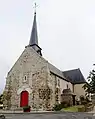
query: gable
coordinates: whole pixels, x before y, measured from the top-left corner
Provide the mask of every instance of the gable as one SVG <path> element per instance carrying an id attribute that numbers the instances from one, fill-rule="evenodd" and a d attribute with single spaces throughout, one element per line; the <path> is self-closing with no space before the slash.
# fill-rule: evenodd
<path id="1" fill-rule="evenodd" d="M 81 69 L 73 69 L 75 70 L 64 71 L 63 73 L 65 77 L 69 79 L 69 81 L 73 83 L 74 84 L 81 84 L 86 82 L 86 81 L 83 75 L 80 70 Z"/>
<path id="2" fill-rule="evenodd" d="M 43 66 L 43 68 L 47 68 L 47 61 L 41 56 L 31 47 L 27 47 L 23 52 L 16 62 L 8 73 L 8 75 L 11 75 L 11 73 L 16 71 L 17 72 L 25 72 L 26 69 L 26 73 L 28 71 L 32 71 L 32 73 L 35 69 L 35 71 L 38 70 L 40 70 Z"/>
<path id="3" fill-rule="evenodd" d="M 61 71 L 53 65 L 49 63 L 48 62 L 48 67 L 51 73 L 64 80 L 68 82 L 70 81 L 64 76 L 64 75 L 62 71 Z"/>

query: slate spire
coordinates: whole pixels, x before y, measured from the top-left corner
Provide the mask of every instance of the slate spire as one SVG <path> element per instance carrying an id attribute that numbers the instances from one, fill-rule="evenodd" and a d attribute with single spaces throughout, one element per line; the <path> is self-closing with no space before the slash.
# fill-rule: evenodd
<path id="1" fill-rule="evenodd" d="M 42 56 L 41 50 L 42 50 L 38 45 L 38 39 L 37 28 L 36 15 L 36 9 L 34 13 L 34 18 L 32 30 L 29 43 L 28 47 L 32 47 L 36 52 Z"/>
<path id="2" fill-rule="evenodd" d="M 34 14 L 34 18 L 32 30 L 30 38 L 29 46 L 30 44 L 30 46 L 35 44 L 38 45 L 38 38 L 37 29 L 36 16 L 36 11 Z"/>

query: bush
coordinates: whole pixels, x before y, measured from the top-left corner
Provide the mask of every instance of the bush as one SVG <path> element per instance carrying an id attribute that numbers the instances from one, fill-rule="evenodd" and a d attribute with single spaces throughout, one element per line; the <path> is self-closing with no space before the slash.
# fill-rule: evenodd
<path id="1" fill-rule="evenodd" d="M 66 108 L 70 106 L 70 103 L 66 101 L 63 101 L 61 104 L 63 108 Z"/>
<path id="2" fill-rule="evenodd" d="M 63 104 L 57 104 L 53 107 L 53 111 L 59 111 L 63 108 L 62 105 Z"/>
<path id="3" fill-rule="evenodd" d="M 57 104 L 53 107 L 53 111 L 59 111 L 63 108 L 66 108 L 70 106 L 70 103 L 66 101 L 62 101 L 64 102 L 61 102 L 61 104 Z"/>
<path id="4" fill-rule="evenodd" d="M 85 99 L 85 98 L 82 94 L 80 97 L 80 101 L 84 101 Z"/>
<path id="5" fill-rule="evenodd" d="M 90 102 L 86 105 L 90 106 L 95 105 L 91 102 Z"/>
<path id="6" fill-rule="evenodd" d="M 85 112 L 85 107 L 84 106 L 82 107 L 78 107 L 78 112 Z"/>
<path id="7" fill-rule="evenodd" d="M 23 109 L 24 112 L 29 111 L 30 111 L 30 108 L 32 107 L 28 106 L 24 106 Z"/>
<path id="8" fill-rule="evenodd" d="M 88 97 L 85 98 L 84 96 L 80 96 L 80 100 L 82 105 L 87 105 L 92 103 L 92 101 L 90 101 Z"/>
<path id="9" fill-rule="evenodd" d="M 80 100 L 82 105 L 87 105 L 89 101 L 87 97 L 85 98 L 84 96 L 80 96 Z"/>
<path id="10" fill-rule="evenodd" d="M 88 103 L 85 99 L 84 101 L 81 101 L 82 106 L 83 105 L 86 105 Z"/>

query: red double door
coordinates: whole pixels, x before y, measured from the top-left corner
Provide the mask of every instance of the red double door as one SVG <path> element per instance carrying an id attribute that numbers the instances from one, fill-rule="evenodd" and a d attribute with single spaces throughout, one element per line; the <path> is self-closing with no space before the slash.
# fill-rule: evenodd
<path id="1" fill-rule="evenodd" d="M 22 91 L 21 94 L 20 103 L 20 107 L 27 106 L 28 105 L 28 101 L 29 95 L 27 91 Z"/>

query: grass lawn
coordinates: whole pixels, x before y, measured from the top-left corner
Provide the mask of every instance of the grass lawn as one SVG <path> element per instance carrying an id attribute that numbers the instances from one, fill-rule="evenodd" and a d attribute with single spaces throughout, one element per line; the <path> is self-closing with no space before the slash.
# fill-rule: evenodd
<path id="1" fill-rule="evenodd" d="M 83 105 L 76 105 L 78 106 L 66 107 L 68 108 L 64 108 L 60 111 L 72 112 L 78 112 L 78 107 L 83 107 Z"/>

